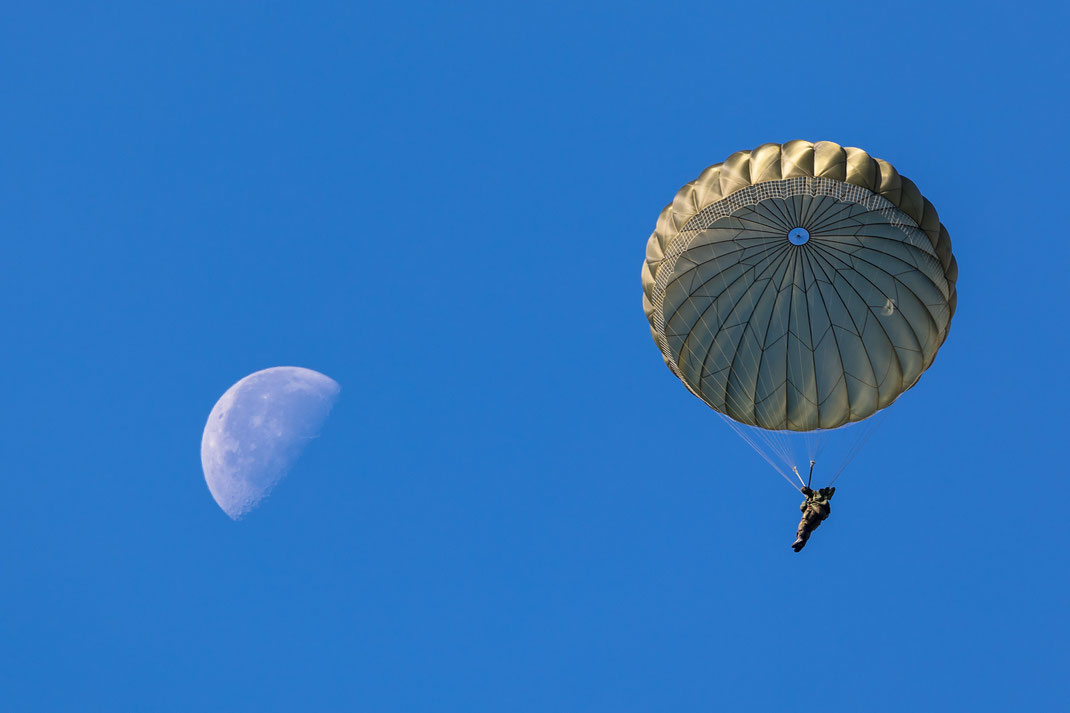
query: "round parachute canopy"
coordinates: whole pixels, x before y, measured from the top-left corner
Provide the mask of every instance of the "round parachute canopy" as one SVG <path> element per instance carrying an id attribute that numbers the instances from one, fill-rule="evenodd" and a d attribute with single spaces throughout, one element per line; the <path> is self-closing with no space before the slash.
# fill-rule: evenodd
<path id="1" fill-rule="evenodd" d="M 956 303 L 957 267 L 948 234 L 931 203 L 888 163 L 858 149 L 827 142 L 792 141 L 735 153 L 683 187 L 661 214 L 648 244 L 642 275 L 644 307 L 655 340 L 670 370 L 707 405 L 737 422 L 766 429 L 800 431 L 835 428 L 870 417 L 914 385 L 933 360 L 947 336 Z"/>

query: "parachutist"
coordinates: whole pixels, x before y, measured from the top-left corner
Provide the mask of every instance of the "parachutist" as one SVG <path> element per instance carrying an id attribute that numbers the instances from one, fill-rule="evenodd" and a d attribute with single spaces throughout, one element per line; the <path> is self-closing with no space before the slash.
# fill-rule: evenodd
<path id="1" fill-rule="evenodd" d="M 807 499 L 799 506 L 803 514 L 800 520 L 797 532 L 797 538 L 792 546 L 795 552 L 799 552 L 805 545 L 811 534 L 830 514 L 830 500 L 835 491 L 834 487 L 821 488 L 815 492 L 808 487 L 803 487 L 801 491 Z"/>

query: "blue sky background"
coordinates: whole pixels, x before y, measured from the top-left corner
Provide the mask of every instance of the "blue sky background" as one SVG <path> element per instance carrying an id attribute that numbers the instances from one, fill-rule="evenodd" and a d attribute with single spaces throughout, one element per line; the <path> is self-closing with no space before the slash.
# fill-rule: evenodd
<path id="1" fill-rule="evenodd" d="M 9 6 L 0 15 L 0 193 L 4 392 L 0 534 L 0 708 L 13 711 L 357 710 L 362 711 L 1056 711 L 1068 700 L 1067 448 L 1067 127 L 1068 12 L 1053 3 L 1016 3 L 995 11 L 964 3 L 501 4 L 105 3 Z M 931 371 L 905 396 L 840 483 L 833 515 L 799 556 L 790 551 L 799 496 L 663 367 L 640 307 L 639 267 L 657 214 L 683 183 L 736 150 L 798 138 L 837 140 L 893 162 L 937 205 L 960 264 L 959 307 L 949 339 Z M 314 368 L 341 382 L 342 398 L 321 437 L 262 508 L 235 524 L 212 501 L 199 466 L 200 431 L 216 398 L 246 373 L 286 363 Z"/>

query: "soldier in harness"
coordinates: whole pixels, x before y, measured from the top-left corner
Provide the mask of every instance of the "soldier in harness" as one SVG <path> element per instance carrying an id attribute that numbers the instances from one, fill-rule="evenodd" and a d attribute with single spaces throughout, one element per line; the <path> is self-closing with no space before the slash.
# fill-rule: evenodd
<path id="1" fill-rule="evenodd" d="M 807 499 L 800 505 L 800 509 L 803 513 L 798 526 L 796 539 L 792 546 L 795 552 L 799 552 L 805 545 L 811 534 L 830 514 L 830 505 L 829 501 L 835 492 L 835 487 L 822 488 L 816 491 L 809 489 L 809 483 L 813 473 L 814 461 L 811 461 L 810 474 L 807 485 L 800 489 Z"/>

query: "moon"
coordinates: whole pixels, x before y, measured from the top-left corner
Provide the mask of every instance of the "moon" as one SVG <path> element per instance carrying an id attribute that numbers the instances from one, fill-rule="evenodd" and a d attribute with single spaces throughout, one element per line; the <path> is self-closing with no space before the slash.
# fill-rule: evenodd
<path id="1" fill-rule="evenodd" d="M 201 461 L 208 488 L 220 508 L 233 519 L 237 520 L 260 504 L 289 471 L 310 441 L 318 435 L 341 390 L 339 384 L 322 373 L 302 367 L 282 366 L 258 371 L 238 381 L 225 392 L 212 409 L 202 436 Z"/>

